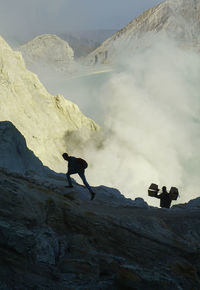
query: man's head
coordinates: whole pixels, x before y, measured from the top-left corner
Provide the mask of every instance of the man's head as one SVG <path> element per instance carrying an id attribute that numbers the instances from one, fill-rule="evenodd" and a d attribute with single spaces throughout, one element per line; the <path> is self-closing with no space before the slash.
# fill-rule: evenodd
<path id="1" fill-rule="evenodd" d="M 63 153 L 62 156 L 65 160 L 68 160 L 69 156 L 67 153 Z"/>
<path id="2" fill-rule="evenodd" d="M 166 192 L 167 190 L 166 186 L 163 186 L 162 189 L 163 192 Z"/>

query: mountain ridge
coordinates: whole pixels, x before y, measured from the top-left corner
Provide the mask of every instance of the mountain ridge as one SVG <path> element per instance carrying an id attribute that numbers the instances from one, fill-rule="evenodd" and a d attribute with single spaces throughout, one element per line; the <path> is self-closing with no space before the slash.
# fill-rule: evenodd
<path id="1" fill-rule="evenodd" d="M 167 34 L 168 36 L 180 41 L 182 46 L 190 47 L 190 46 L 199 50 L 200 42 L 199 34 L 200 20 L 199 14 L 200 8 L 200 2 L 195 0 L 190 1 L 186 0 L 167 0 L 146 11 L 143 14 L 134 19 L 126 26 L 117 32 L 112 36 L 106 40 L 94 51 L 86 58 L 86 63 L 90 64 L 105 63 L 109 63 L 116 59 L 121 50 L 127 49 L 131 50 L 144 48 L 150 44 L 152 36 L 163 32 Z"/>

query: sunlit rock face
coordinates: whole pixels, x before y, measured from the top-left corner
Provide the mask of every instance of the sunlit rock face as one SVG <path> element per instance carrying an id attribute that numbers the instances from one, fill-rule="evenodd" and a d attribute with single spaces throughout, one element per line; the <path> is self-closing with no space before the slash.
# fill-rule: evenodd
<path id="1" fill-rule="evenodd" d="M 89 137 L 91 133 L 99 129 L 95 123 L 82 114 L 77 106 L 71 102 L 67 100 L 61 95 L 53 96 L 49 94 L 36 75 L 26 69 L 21 53 L 13 51 L 4 40 L 0 37 L 0 121 L 11 121 L 24 136 L 27 142 L 28 147 L 37 155 L 44 164 L 55 170 L 61 170 L 60 163 L 60 154 L 67 149 L 67 137 L 69 133 L 76 131 L 83 132 Z"/>
<path id="2" fill-rule="evenodd" d="M 188 48 L 192 48 L 199 51 L 200 45 L 200 2 L 195 0 L 167 0 L 143 13 L 142 15 L 135 19 L 122 29 L 117 32 L 89 55 L 86 62 L 89 64 L 106 63 L 112 63 L 118 57 L 128 50 L 134 53 L 135 50 L 144 48 L 149 46 L 152 41 L 159 41 L 154 39 L 155 36 L 162 33 L 176 39 L 182 47 Z"/>
<path id="3" fill-rule="evenodd" d="M 68 43 L 57 36 L 52 34 L 44 34 L 39 36 L 38 36 L 18 48 L 22 53 L 22 54 L 29 69 L 34 68 L 34 71 L 47 69 L 50 70 L 66 71 L 72 65 L 74 58 L 74 52 Z"/>

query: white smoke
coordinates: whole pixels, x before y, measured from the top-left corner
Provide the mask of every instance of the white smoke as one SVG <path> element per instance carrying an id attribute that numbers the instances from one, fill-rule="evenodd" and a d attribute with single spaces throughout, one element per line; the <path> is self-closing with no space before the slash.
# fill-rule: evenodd
<path id="1" fill-rule="evenodd" d="M 174 185 L 179 188 L 181 198 L 176 202 L 185 202 L 199 195 L 199 189 L 200 183 L 198 173 L 199 169 L 200 137 L 200 99 L 199 95 L 200 87 L 199 81 L 200 63 L 199 54 L 191 50 L 180 48 L 175 41 L 163 36 L 158 36 L 153 38 L 153 43 L 147 39 L 145 48 L 131 51 L 131 54 L 126 51 L 118 57 L 115 71 L 111 73 L 95 75 L 95 81 L 94 76 L 74 79 L 70 82 L 60 75 L 48 86 L 48 80 L 44 81 L 48 88 L 54 88 L 54 94 L 61 93 L 67 98 L 78 104 L 81 110 L 96 121 L 101 123 L 106 138 L 100 149 L 96 149 L 97 142 L 86 144 L 85 147 L 73 145 L 70 154 L 85 157 L 90 166 L 87 170 L 87 178 L 91 185 L 104 185 L 118 188 L 125 196 L 133 198 L 141 196 L 150 204 L 158 205 L 158 200 L 148 197 L 146 192 L 151 182 L 157 183 L 161 189 L 164 184 L 169 188 Z M 75 138 L 75 143 L 80 142 Z M 105 80 L 101 77 L 105 76 Z"/>
<path id="2" fill-rule="evenodd" d="M 136 53 L 131 58 L 120 58 L 119 63 L 121 70 L 112 74 L 102 91 L 102 103 L 106 108 L 104 127 L 109 133 L 102 149 L 92 152 L 92 148 L 88 146 L 84 154 L 91 164 L 91 168 L 88 172 L 88 178 L 95 185 L 103 184 L 108 186 L 117 187 L 126 196 L 133 198 L 140 196 L 152 204 L 159 203 L 152 198 L 147 198 L 147 189 L 151 182 L 159 184 L 160 189 L 164 184 L 169 188 L 174 185 L 179 188 L 181 197 L 177 202 L 185 202 L 199 195 L 200 180 L 198 176 L 200 167 L 199 163 L 200 147 L 200 85 L 199 81 L 200 63 L 199 55 L 192 51 L 187 51 L 177 46 L 174 41 L 158 37 L 153 46 Z"/>

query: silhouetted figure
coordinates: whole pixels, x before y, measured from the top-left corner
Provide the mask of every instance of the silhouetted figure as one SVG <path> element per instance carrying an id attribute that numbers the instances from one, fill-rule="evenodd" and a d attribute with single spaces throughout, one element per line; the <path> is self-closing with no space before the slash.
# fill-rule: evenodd
<path id="1" fill-rule="evenodd" d="M 91 200 L 93 200 L 95 196 L 95 194 L 92 190 L 86 179 L 85 174 L 85 169 L 86 169 L 88 165 L 86 161 L 80 158 L 75 158 L 77 157 L 70 156 L 66 153 L 63 153 L 62 155 L 65 160 L 68 161 L 68 171 L 66 174 L 66 175 L 68 182 L 69 185 L 67 187 L 73 188 L 72 181 L 70 175 L 74 174 L 78 174 L 82 180 L 84 185 L 86 186 L 89 191 L 91 195 Z"/>
<path id="2" fill-rule="evenodd" d="M 159 194 L 156 194 L 155 197 L 160 199 L 160 207 L 165 208 L 170 208 L 170 207 L 172 201 L 168 192 L 167 193 L 167 189 L 165 185 L 164 187 L 163 185 L 161 194 L 157 195 Z"/>

